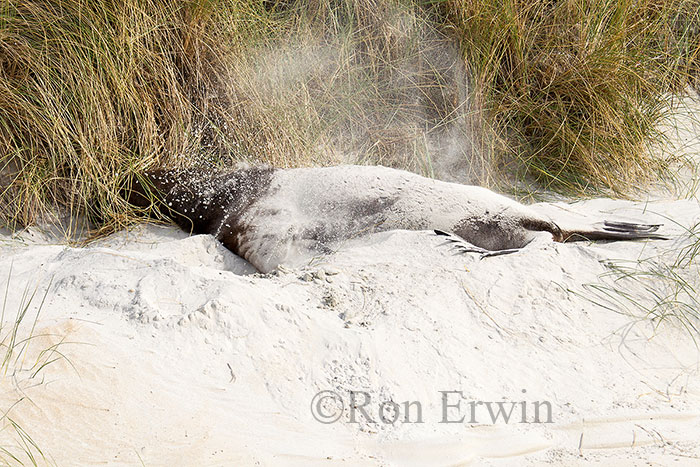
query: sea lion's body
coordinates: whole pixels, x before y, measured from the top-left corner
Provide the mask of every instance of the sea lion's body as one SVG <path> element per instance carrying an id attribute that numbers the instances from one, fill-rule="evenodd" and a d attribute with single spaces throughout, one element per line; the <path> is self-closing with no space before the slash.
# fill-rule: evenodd
<path id="1" fill-rule="evenodd" d="M 272 271 L 279 265 L 300 266 L 318 254 L 327 253 L 344 241 L 374 232 L 398 229 L 415 230 L 439 230 L 453 233 L 475 246 L 489 251 L 522 248 L 543 232 L 549 232 L 555 241 L 565 241 L 567 235 L 552 220 L 515 201 L 484 188 L 438 181 L 407 172 L 383 167 L 340 166 L 325 168 L 276 169 L 244 169 L 221 175 L 205 176 L 201 173 L 161 171 L 148 172 L 145 179 L 154 186 L 155 198 L 161 200 L 172 218 L 187 232 L 212 234 L 229 249 L 247 260 L 262 272 Z M 143 186 L 137 182 L 130 199 L 133 204 L 144 206 Z M 646 235 L 627 236 L 622 238 L 650 237 L 656 226 L 636 226 L 645 228 Z M 619 235 L 599 236 L 593 238 L 620 238 Z"/>

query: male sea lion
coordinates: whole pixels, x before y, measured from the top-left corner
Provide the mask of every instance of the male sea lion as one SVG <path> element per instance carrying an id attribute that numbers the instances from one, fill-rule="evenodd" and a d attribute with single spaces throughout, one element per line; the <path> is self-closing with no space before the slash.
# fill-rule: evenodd
<path id="1" fill-rule="evenodd" d="M 660 226 L 619 222 L 605 222 L 571 230 L 559 226 L 550 219 L 513 200 L 482 187 L 457 184 L 430 179 L 406 171 L 374 166 L 336 166 L 338 167 L 286 169 L 252 168 L 220 174 L 205 174 L 201 172 L 161 170 L 147 172 L 125 193 L 130 204 L 147 208 L 153 201 L 184 230 L 192 233 L 213 235 L 229 249 L 245 259 L 263 273 L 271 272 L 279 265 L 300 266 L 318 254 L 329 252 L 342 241 L 373 232 L 397 229 L 416 230 L 433 230 L 444 235 L 449 231 L 477 248 L 463 247 L 466 251 L 498 254 L 521 248 L 546 231 L 558 242 L 586 239 L 623 240 L 643 238 L 663 238 L 654 233 Z"/>

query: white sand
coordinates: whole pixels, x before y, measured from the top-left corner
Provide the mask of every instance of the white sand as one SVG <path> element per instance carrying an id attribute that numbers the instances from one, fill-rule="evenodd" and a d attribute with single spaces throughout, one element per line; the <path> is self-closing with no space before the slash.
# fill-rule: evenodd
<path id="1" fill-rule="evenodd" d="M 651 323 L 592 304 L 583 285 L 599 282 L 609 260 L 635 260 L 679 248 L 673 241 L 559 244 L 539 243 L 516 254 L 479 260 L 476 256 L 455 256 L 430 232 L 393 231 L 358 240 L 307 268 L 269 276 L 245 275 L 246 265 L 209 236 L 188 237 L 173 227 L 142 226 L 78 249 L 52 243 L 35 229 L 12 238 L 5 232 L 0 238 L 2 285 L 13 267 L 6 314 L 13 318 L 26 283 L 49 289 L 32 346 L 36 352 L 62 340 L 60 349 L 66 356 L 29 380 L 27 371 L 2 379 L 3 408 L 26 396 L 10 413 L 50 458 L 61 465 L 132 464 L 158 465 L 295 464 L 442 465 L 460 463 L 480 465 L 581 465 L 591 461 L 642 466 L 646 460 L 675 465 L 697 465 L 700 459 L 700 387 L 698 349 L 678 322 Z M 540 205 L 544 211 L 567 209 L 591 215 L 665 221 L 664 231 L 675 236 L 700 219 L 698 201 L 671 201 L 646 204 L 595 199 L 570 206 Z M 374 401 L 421 401 L 424 423 L 381 423 L 374 402 L 367 408 L 375 423 L 356 413 L 359 423 L 349 422 L 349 390 L 368 392 Z M 469 423 L 468 401 L 509 401 L 551 401 L 553 423 L 520 423 L 520 404 L 511 423 L 493 423 L 482 405 L 475 424 Z M 336 424 L 323 424 L 313 419 L 310 408 L 313 396 L 321 390 L 334 390 L 346 400 L 345 414 Z M 442 424 L 441 391 L 463 391 L 465 423 Z M 335 273 L 324 280 L 312 277 L 320 271 Z M 4 430 L 5 446 L 13 431 Z"/>

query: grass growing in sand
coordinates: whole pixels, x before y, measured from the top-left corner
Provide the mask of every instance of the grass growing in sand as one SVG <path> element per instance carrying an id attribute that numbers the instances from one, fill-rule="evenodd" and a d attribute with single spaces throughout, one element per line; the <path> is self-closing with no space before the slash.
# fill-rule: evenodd
<path id="1" fill-rule="evenodd" d="M 0 3 L 0 222 L 11 227 L 35 222 L 60 207 L 74 214 L 86 214 L 99 225 L 118 226 L 130 223 L 134 214 L 118 195 L 131 175 L 153 165 L 229 165 L 235 161 L 267 162 L 279 166 L 322 165 L 342 163 L 382 163 L 430 175 L 488 184 L 505 174 L 533 178 L 552 188 L 577 191 L 602 188 L 623 193 L 669 170 L 669 160 L 651 160 L 647 148 L 664 142 L 656 127 L 672 109 L 668 92 L 680 89 L 698 72 L 699 0 L 641 1 L 402 0 L 194 0 L 180 3 L 161 0 L 78 1 L 6 0 Z"/>
<path id="2" fill-rule="evenodd" d="M 585 292 L 579 295 L 598 305 L 615 312 L 623 313 L 642 321 L 651 321 L 656 327 L 665 322 L 680 324 L 695 340 L 700 334 L 700 267 L 698 260 L 700 253 L 700 222 L 686 229 L 685 233 L 674 243 L 678 246 L 667 251 L 662 251 L 653 256 L 646 256 L 634 261 L 612 261 L 607 264 L 609 271 L 601 276 L 598 282 L 585 285 Z"/>
<path id="3" fill-rule="evenodd" d="M 667 92 L 680 90 L 698 74 L 698 57 L 700 42 L 700 2 L 679 0 L 660 2 L 652 0 L 530 1 L 448 0 L 445 6 L 462 42 L 465 59 L 474 77 L 475 92 L 503 142 L 506 170 L 523 172 L 536 178 L 548 187 L 576 191 L 593 187 L 603 187 L 619 194 L 667 173 L 669 160 L 652 159 L 650 148 L 665 140 L 658 127 L 674 110 Z"/>
<path id="4" fill-rule="evenodd" d="M 14 316 L 10 316 L 11 312 L 7 305 L 12 273 L 10 268 L 0 314 L 0 389 L 4 406 L 0 408 L 0 464 L 5 465 L 38 465 L 40 461 L 46 465 L 49 461 L 38 445 L 31 437 L 31 430 L 15 420 L 13 411 L 22 404 L 33 404 L 24 391 L 43 382 L 43 374 L 46 368 L 57 361 L 65 358 L 60 348 L 63 344 L 63 340 L 41 349 L 37 348 L 43 336 L 35 332 L 38 318 L 47 296 L 50 284 L 43 296 L 37 298 L 37 288 L 32 289 L 27 285 L 24 290 Z"/>

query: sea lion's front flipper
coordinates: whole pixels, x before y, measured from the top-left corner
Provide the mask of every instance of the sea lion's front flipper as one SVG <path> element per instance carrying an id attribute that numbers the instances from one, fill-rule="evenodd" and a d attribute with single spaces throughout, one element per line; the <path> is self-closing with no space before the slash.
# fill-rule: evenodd
<path id="1" fill-rule="evenodd" d="M 475 253 L 480 254 L 480 260 L 489 257 L 498 256 L 513 253 L 520 251 L 520 248 L 499 250 L 489 250 L 475 246 L 455 235 L 441 230 L 435 229 L 434 232 L 437 236 L 446 237 L 446 241 L 438 246 L 451 245 L 457 252 L 454 254 Z"/>

